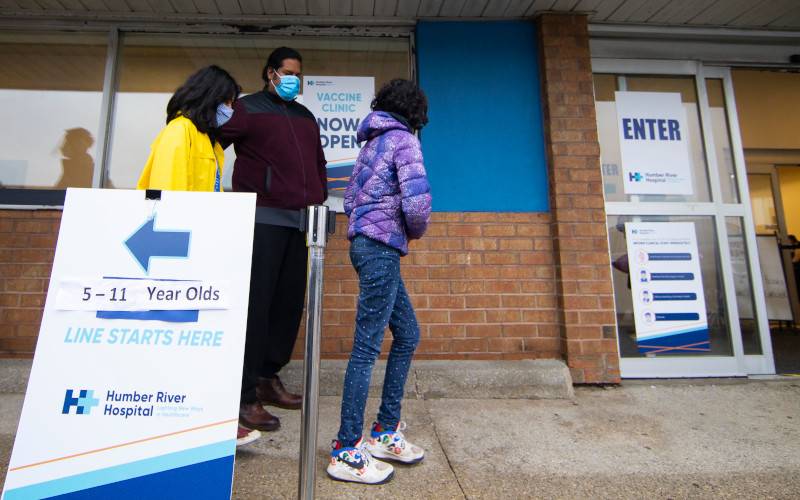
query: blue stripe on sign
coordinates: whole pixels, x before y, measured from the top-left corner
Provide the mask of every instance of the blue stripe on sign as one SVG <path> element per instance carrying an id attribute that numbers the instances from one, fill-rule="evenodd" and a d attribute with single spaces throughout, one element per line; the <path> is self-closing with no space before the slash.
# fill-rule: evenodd
<path id="1" fill-rule="evenodd" d="M 234 456 L 229 456 L 167 471 L 131 479 L 80 491 L 52 497 L 59 500 L 140 500 L 144 498 L 208 500 L 229 499 L 231 495 Z"/>
<path id="2" fill-rule="evenodd" d="M 648 259 L 651 261 L 687 261 L 691 260 L 691 253 L 648 253 Z"/>
<path id="3" fill-rule="evenodd" d="M 655 313 L 655 321 L 695 321 L 699 320 L 699 313 Z"/>
<path id="4" fill-rule="evenodd" d="M 651 281 L 690 281 L 694 279 L 694 273 L 651 273 Z"/>
<path id="5" fill-rule="evenodd" d="M 99 319 L 116 319 L 139 320 L 149 320 L 179 323 L 185 323 L 198 322 L 199 316 L 199 310 L 158 310 L 154 311 L 97 311 L 96 316 Z"/>
<path id="6" fill-rule="evenodd" d="M 13 489 L 5 493 L 4 500 L 19 500 L 38 499 L 70 494 L 67 498 L 140 498 L 144 497 L 173 498 L 229 498 L 233 471 L 233 456 L 235 452 L 235 440 L 227 440 L 213 444 L 76 475 Z M 120 491 L 113 494 L 106 493 L 103 486 L 113 484 L 120 486 Z M 159 489 L 152 489 L 153 486 L 158 488 L 169 487 L 177 492 L 172 495 L 163 495 Z M 164 471 L 175 471 L 167 476 L 160 476 Z M 206 467 L 188 467 L 206 463 Z M 141 481 L 131 482 L 127 487 L 124 483 L 137 479 Z M 219 495 L 220 490 L 226 490 L 226 495 Z M 128 496 L 119 496 L 123 492 Z M 209 497 L 209 492 L 215 493 Z M 153 484 L 146 484 L 152 480 Z M 138 482 L 139 486 L 133 487 Z"/>
<path id="7" fill-rule="evenodd" d="M 653 301 L 693 301 L 698 299 L 696 293 L 653 293 Z"/>
<path id="8" fill-rule="evenodd" d="M 667 353 L 695 353 L 698 351 L 710 351 L 708 328 L 704 327 L 702 328 L 680 332 L 675 332 L 654 338 L 637 339 L 638 346 L 640 354 L 655 351 L 660 351 L 666 348 L 674 348 L 664 352 Z M 684 347 L 687 349 L 680 349 Z"/>

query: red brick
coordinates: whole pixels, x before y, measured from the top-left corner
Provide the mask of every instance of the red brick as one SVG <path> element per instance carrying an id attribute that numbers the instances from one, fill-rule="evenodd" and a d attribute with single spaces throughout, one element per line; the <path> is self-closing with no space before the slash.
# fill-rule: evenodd
<path id="1" fill-rule="evenodd" d="M 458 311 L 450 311 L 450 319 L 452 323 L 484 323 L 486 320 L 487 312 L 474 310 L 462 310 Z"/>
<path id="2" fill-rule="evenodd" d="M 536 296 L 532 295 L 501 295 L 502 307 L 509 308 L 532 308 L 536 306 Z"/>
<path id="3" fill-rule="evenodd" d="M 483 352 L 487 351 L 488 345 L 487 339 L 453 339 L 451 345 L 452 350 L 455 352 Z"/>
<path id="4" fill-rule="evenodd" d="M 428 273 L 431 279 L 455 279 L 464 278 L 466 273 L 464 267 L 460 266 L 446 266 L 442 267 L 432 267 L 428 269 Z"/>
<path id="5" fill-rule="evenodd" d="M 474 309 L 477 308 L 485 309 L 486 308 L 496 308 L 500 306 L 500 297 L 496 295 L 474 295 L 466 297 L 466 307 Z"/>
<path id="6" fill-rule="evenodd" d="M 14 293 L 0 293 L 0 307 L 14 307 L 19 306 L 20 302 L 20 294 Z"/>
<path id="7" fill-rule="evenodd" d="M 507 225 L 487 225 L 483 227 L 483 235 L 490 237 L 514 236 L 516 232 L 515 226 L 506 224 Z"/>
<path id="8" fill-rule="evenodd" d="M 520 292 L 521 288 L 520 283 L 516 281 L 487 281 L 485 284 L 486 293 L 516 293 Z"/>
<path id="9" fill-rule="evenodd" d="M 481 226 L 474 224 L 450 224 L 447 229 L 447 234 L 450 236 L 473 237 L 479 237 L 482 235 Z"/>
<path id="10" fill-rule="evenodd" d="M 421 323 L 450 323 L 450 311 L 432 310 L 420 310 L 416 312 L 417 319 Z"/>
<path id="11" fill-rule="evenodd" d="M 0 233 L 0 248 L 20 248 L 32 246 L 30 243 L 31 239 L 31 234 L 5 233 Z"/>
<path id="12" fill-rule="evenodd" d="M 441 252 L 418 252 L 413 254 L 412 258 L 415 265 L 422 265 L 426 266 L 437 265 L 443 265 L 447 263 L 448 254 Z"/>
<path id="13" fill-rule="evenodd" d="M 499 250 L 526 251 L 533 250 L 533 246 L 534 242 L 530 239 L 501 239 L 499 243 Z"/>
<path id="14" fill-rule="evenodd" d="M 21 294 L 20 297 L 20 307 L 28 307 L 43 308 L 45 304 L 46 295 L 42 294 Z"/>
<path id="15" fill-rule="evenodd" d="M 455 281 L 450 283 L 450 291 L 455 294 L 470 294 L 483 293 L 485 288 L 483 281 Z"/>
<path id="16" fill-rule="evenodd" d="M 487 253 L 484 257 L 484 263 L 491 265 L 516 264 L 520 263 L 519 253 L 509 253 Z"/>
<path id="17" fill-rule="evenodd" d="M 429 306 L 433 309 L 463 309 L 465 306 L 465 297 L 463 296 L 441 295 L 443 296 L 429 296 Z"/>
<path id="18" fill-rule="evenodd" d="M 464 241 L 464 248 L 468 250 L 497 250 L 498 246 L 497 240 L 493 238 L 471 238 Z"/>
<path id="19" fill-rule="evenodd" d="M 522 322 L 522 314 L 519 310 L 507 309 L 502 309 L 500 310 L 492 310 L 486 311 L 486 321 L 489 323 L 507 323 Z"/>
<path id="20" fill-rule="evenodd" d="M 502 325 L 490 325 L 485 324 L 481 325 L 466 325 L 466 338 L 487 337 L 501 337 L 503 332 L 502 331 Z"/>
<path id="21" fill-rule="evenodd" d="M 429 325 L 429 336 L 432 338 L 463 338 L 466 334 L 466 325 Z"/>
<path id="22" fill-rule="evenodd" d="M 522 352 L 524 348 L 524 344 L 522 339 L 504 338 L 488 338 L 488 349 L 490 352 L 511 353 L 518 352 Z"/>
<path id="23" fill-rule="evenodd" d="M 38 323 L 41 321 L 42 311 L 35 309 L 20 309 L 12 308 L 3 310 L 2 318 L 3 322 L 16 324 L 31 323 Z"/>
<path id="24" fill-rule="evenodd" d="M 451 253 L 447 254 L 447 262 L 451 265 L 479 265 L 484 262 L 483 254 L 479 252 L 459 252 L 457 253 Z"/>

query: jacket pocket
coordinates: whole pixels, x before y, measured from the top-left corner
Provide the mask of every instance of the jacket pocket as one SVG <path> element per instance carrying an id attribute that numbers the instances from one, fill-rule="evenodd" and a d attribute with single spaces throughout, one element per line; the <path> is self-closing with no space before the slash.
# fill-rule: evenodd
<path id="1" fill-rule="evenodd" d="M 216 175 L 217 165 L 214 155 L 210 153 L 196 152 L 191 155 L 191 170 L 189 182 L 191 190 L 206 190 L 213 189 Z"/>

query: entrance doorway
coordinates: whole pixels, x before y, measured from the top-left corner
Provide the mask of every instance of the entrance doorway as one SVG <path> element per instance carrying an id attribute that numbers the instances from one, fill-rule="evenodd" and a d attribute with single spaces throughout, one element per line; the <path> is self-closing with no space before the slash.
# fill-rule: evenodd
<path id="1" fill-rule="evenodd" d="M 791 68 L 739 68 L 731 70 L 751 198 L 751 202 L 767 306 L 767 318 L 773 345 L 777 373 L 800 373 L 800 306 L 798 302 L 798 279 L 795 262 L 800 258 L 790 235 L 800 237 L 800 136 L 797 132 L 800 127 L 800 73 Z"/>
<path id="2" fill-rule="evenodd" d="M 768 317 L 777 373 L 800 374 L 800 244 L 797 239 L 800 235 L 800 163 L 785 163 L 800 159 L 786 152 L 752 152 L 747 154 L 747 173 L 765 292 Z"/>
<path id="3" fill-rule="evenodd" d="M 612 59 L 593 59 L 593 66 L 598 129 L 617 318 L 621 374 L 624 378 L 741 376 L 774 373 L 771 342 L 758 258 L 756 235 L 750 210 L 747 179 L 730 70 L 688 61 L 659 61 Z M 649 150 L 646 138 L 686 143 L 680 151 L 665 144 Z M 667 132 L 672 123 L 682 134 L 648 133 L 644 126 L 652 122 L 654 131 L 663 122 Z M 677 152 L 666 159 L 660 151 Z M 630 160 L 624 160 L 623 144 Z M 649 178 L 654 185 L 644 188 Z"/>

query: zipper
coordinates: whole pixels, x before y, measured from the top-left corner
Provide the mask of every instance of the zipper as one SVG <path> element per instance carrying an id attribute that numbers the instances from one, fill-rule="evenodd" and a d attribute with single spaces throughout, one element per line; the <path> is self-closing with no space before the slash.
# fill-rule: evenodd
<path id="1" fill-rule="evenodd" d="M 292 123 L 288 113 L 288 105 L 285 103 L 281 103 L 283 111 L 289 125 L 290 130 L 294 139 L 295 147 L 298 153 L 298 156 L 300 160 L 301 169 L 303 177 L 303 200 L 304 206 L 308 206 L 307 191 L 307 178 L 302 151 L 300 147 L 299 142 Z"/>

